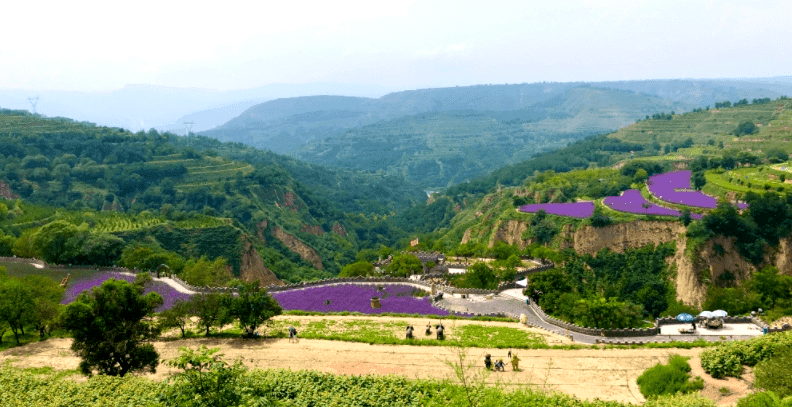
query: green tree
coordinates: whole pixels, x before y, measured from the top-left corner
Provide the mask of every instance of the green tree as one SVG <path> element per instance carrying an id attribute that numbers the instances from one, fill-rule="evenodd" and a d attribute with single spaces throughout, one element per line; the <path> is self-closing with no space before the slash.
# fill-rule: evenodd
<path id="1" fill-rule="evenodd" d="M 34 250 L 42 256 L 44 260 L 51 263 L 60 264 L 69 263 L 73 256 L 77 248 L 73 246 L 74 239 L 79 232 L 76 226 L 68 222 L 61 220 L 56 220 L 45 225 L 37 232 L 33 235 L 32 240 Z"/>
<path id="2" fill-rule="evenodd" d="M 121 280 L 110 279 L 91 291 L 80 294 L 77 299 L 66 307 L 62 325 L 72 334 L 74 339 L 71 348 L 82 360 L 78 368 L 83 374 L 90 375 L 95 371 L 102 375 L 123 376 L 131 372 L 155 372 L 159 362 L 157 352 L 149 341 L 158 337 L 160 330 L 151 320 L 155 309 L 163 304 L 163 298 L 155 292 L 143 295 L 143 286 L 130 284 Z"/>
<path id="3" fill-rule="evenodd" d="M 470 288 L 493 289 L 497 288 L 498 282 L 498 277 L 490 267 L 485 263 L 479 261 L 467 269 L 466 273 L 459 275 L 456 279 L 456 285 L 460 287 Z"/>
<path id="4" fill-rule="evenodd" d="M 205 255 L 197 259 L 190 259 L 185 264 L 181 276 L 187 283 L 196 286 L 211 286 L 215 287 L 220 286 L 224 286 L 231 278 L 231 273 L 227 266 L 227 262 L 225 258 L 219 257 L 214 260 L 209 260 Z"/>
<path id="5" fill-rule="evenodd" d="M 257 281 L 253 283 L 248 283 L 238 286 L 238 296 L 226 296 L 227 305 L 230 315 L 237 318 L 243 331 L 246 335 L 251 336 L 256 332 L 258 327 L 273 317 L 282 313 L 282 309 L 276 300 L 269 295 L 265 288 L 259 286 Z"/>
<path id="6" fill-rule="evenodd" d="M 348 277 L 369 276 L 373 275 L 375 270 L 374 265 L 366 260 L 363 260 L 344 266 L 339 274 L 339 277 Z"/>
<path id="7" fill-rule="evenodd" d="M 398 253 L 393 256 L 391 263 L 386 266 L 385 270 L 389 275 L 397 277 L 408 277 L 409 275 L 419 273 L 422 269 L 422 263 L 416 256 L 408 253 Z"/>
<path id="8" fill-rule="evenodd" d="M 636 172 L 633 178 L 633 182 L 636 183 L 641 183 L 645 182 L 648 178 L 649 176 L 646 170 L 642 168 L 641 168 L 636 171 Z"/>
<path id="9" fill-rule="evenodd" d="M 698 171 L 693 173 L 691 179 L 694 189 L 699 190 L 706 184 L 706 179 L 705 175 L 703 171 Z"/>
<path id="10" fill-rule="evenodd" d="M 189 322 L 193 312 L 192 306 L 189 302 L 180 300 L 174 303 L 172 307 L 159 313 L 158 318 L 161 327 L 165 329 L 174 328 L 180 328 L 182 338 L 186 338 L 186 327 Z"/>
<path id="11" fill-rule="evenodd" d="M 4 278 L 0 283 L 0 320 L 4 321 L 9 327 L 14 335 L 17 345 L 20 345 L 19 335 L 24 333 L 24 326 L 29 320 L 31 313 L 35 306 L 34 297 L 31 289 L 19 279 L 15 278 Z"/>
<path id="12" fill-rule="evenodd" d="M 735 136 L 746 135 L 750 135 L 756 133 L 758 130 L 757 126 L 751 121 L 747 121 L 740 123 L 734 132 Z"/>
<path id="13" fill-rule="evenodd" d="M 231 321 L 228 307 L 225 305 L 224 294 L 217 292 L 204 293 L 196 294 L 191 297 L 189 302 L 194 314 L 199 320 L 199 326 L 205 328 L 205 334 L 208 336 L 212 327 L 225 325 Z"/>
<path id="14" fill-rule="evenodd" d="M 23 283 L 30 288 L 33 297 L 34 305 L 27 317 L 28 321 L 39 333 L 41 339 L 50 334 L 59 322 L 62 310 L 60 303 L 65 290 L 57 283 L 53 280 L 44 276 L 34 275 L 29 275 L 22 278 Z"/>
<path id="15" fill-rule="evenodd" d="M 760 297 L 765 304 L 769 304 L 769 308 L 774 309 L 777 301 L 781 299 L 787 299 L 792 297 L 792 277 L 786 275 L 780 274 L 778 268 L 771 266 L 767 266 L 754 274 L 750 280 L 750 286 Z"/>
<path id="16" fill-rule="evenodd" d="M 590 298 L 578 300 L 575 309 L 575 322 L 584 326 L 593 328 L 616 329 L 639 326 L 642 320 L 643 310 L 641 306 L 625 302 L 621 302 L 614 298 L 606 298 L 599 296 Z"/>

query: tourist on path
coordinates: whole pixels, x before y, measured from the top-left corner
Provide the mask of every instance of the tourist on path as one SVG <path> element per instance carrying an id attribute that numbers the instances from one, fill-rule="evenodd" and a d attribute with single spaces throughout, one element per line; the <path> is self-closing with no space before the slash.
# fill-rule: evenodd
<path id="1" fill-rule="evenodd" d="M 513 355 L 511 361 L 513 371 L 519 371 L 519 368 L 518 363 L 520 360 L 517 355 L 516 353 L 514 354 Z"/>

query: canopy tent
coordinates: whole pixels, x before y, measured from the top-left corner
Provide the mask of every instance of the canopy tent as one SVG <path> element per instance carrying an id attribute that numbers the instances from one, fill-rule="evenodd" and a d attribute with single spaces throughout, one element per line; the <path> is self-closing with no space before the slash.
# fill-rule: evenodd
<path id="1" fill-rule="evenodd" d="M 526 287 L 528 282 L 528 279 L 526 278 L 521 280 L 516 281 L 516 284 L 521 286 Z"/>
<path id="2" fill-rule="evenodd" d="M 726 311 L 722 310 L 715 310 L 717 311 L 713 311 L 712 313 L 714 317 L 724 317 L 728 316 L 728 313 Z"/>
<path id="3" fill-rule="evenodd" d="M 713 313 L 710 311 L 704 311 L 699 314 L 700 317 L 711 318 L 713 317 Z"/>

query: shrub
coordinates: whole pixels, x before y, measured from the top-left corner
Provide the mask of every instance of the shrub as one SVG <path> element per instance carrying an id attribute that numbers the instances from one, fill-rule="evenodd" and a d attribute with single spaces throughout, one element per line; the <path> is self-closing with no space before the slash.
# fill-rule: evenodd
<path id="1" fill-rule="evenodd" d="M 647 398 L 664 395 L 680 393 L 688 393 L 703 388 L 703 381 L 700 377 L 690 380 L 691 377 L 689 373 L 691 369 L 687 361 L 689 359 L 678 355 L 671 355 L 668 364 L 666 365 L 660 363 L 646 370 L 642 375 L 638 377 L 637 382 L 640 387 L 641 393 Z"/>
<path id="2" fill-rule="evenodd" d="M 780 397 L 792 396 L 792 370 L 788 368 L 792 362 L 792 349 L 787 348 L 779 353 L 779 354 L 757 364 L 754 372 L 755 376 L 755 387 L 764 389 L 773 392 Z"/>
<path id="3" fill-rule="evenodd" d="M 759 393 L 754 393 L 738 400 L 737 407 L 787 407 L 792 406 L 792 398 L 788 398 L 783 400 L 775 394 L 771 392 L 757 392 Z"/>
<path id="4" fill-rule="evenodd" d="M 786 333 L 767 335 L 744 341 L 727 342 L 701 352 L 701 362 L 703 370 L 715 378 L 722 378 L 726 376 L 740 377 L 743 365 L 752 366 L 777 354 L 784 352 L 792 346 L 792 334 Z"/>

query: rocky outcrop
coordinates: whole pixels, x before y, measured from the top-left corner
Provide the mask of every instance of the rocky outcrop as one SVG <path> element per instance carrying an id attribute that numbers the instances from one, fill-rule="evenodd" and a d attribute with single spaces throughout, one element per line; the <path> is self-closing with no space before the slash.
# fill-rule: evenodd
<path id="1" fill-rule="evenodd" d="M 783 274 L 792 275 L 792 238 L 782 238 L 780 242 L 779 246 L 772 251 L 766 259 L 766 263 L 772 264 Z"/>
<path id="2" fill-rule="evenodd" d="M 472 230 L 473 229 L 469 228 L 466 230 L 465 231 L 460 243 L 462 244 L 466 244 L 470 241 L 472 232 Z"/>
<path id="3" fill-rule="evenodd" d="M 341 237 L 345 237 L 347 234 L 346 229 L 345 231 L 344 227 L 337 223 L 335 223 L 332 228 L 333 233 L 334 232 Z"/>
<path id="4" fill-rule="evenodd" d="M 301 227 L 301 232 L 317 235 L 322 235 L 325 233 L 321 226 L 320 225 L 316 225 L 310 226 L 304 223 Z"/>
<path id="5" fill-rule="evenodd" d="M 316 251 L 316 250 L 307 245 L 294 236 L 286 232 L 278 226 L 276 226 L 272 231 L 272 236 L 282 242 L 287 248 L 301 256 L 302 259 L 311 264 L 316 268 L 320 270 L 323 270 L 322 260 Z"/>
<path id="6" fill-rule="evenodd" d="M 260 256 L 250 241 L 244 240 L 244 249 L 240 264 L 240 279 L 249 282 L 258 281 L 264 288 L 273 285 L 280 286 L 285 284 L 277 278 L 273 272 L 265 266 Z"/>
<path id="7" fill-rule="evenodd" d="M 517 220 L 509 220 L 504 223 L 500 220 L 496 223 L 495 230 L 492 235 L 489 243 L 489 247 L 494 247 L 494 244 L 498 241 L 502 241 L 510 245 L 517 244 L 522 251 L 530 242 L 522 239 L 523 234 L 528 228 L 525 222 Z"/>
<path id="8" fill-rule="evenodd" d="M 256 225 L 256 232 L 257 236 L 262 242 L 266 242 L 265 235 L 264 237 L 264 232 L 267 228 L 268 223 L 267 219 L 263 219 L 262 221 L 257 224 Z"/>
<path id="9" fill-rule="evenodd" d="M 594 254 L 602 248 L 607 248 L 612 251 L 621 253 L 628 249 L 640 247 L 650 244 L 656 245 L 667 242 L 677 240 L 680 235 L 684 236 L 686 228 L 678 222 L 648 221 L 635 221 L 627 223 L 621 223 L 599 228 L 591 226 L 583 227 L 574 232 L 574 250 L 579 253 Z"/>
<path id="10" fill-rule="evenodd" d="M 11 191 L 10 186 L 4 182 L 5 181 L 0 180 L 0 197 L 2 197 L 9 200 L 19 198 L 19 196 Z"/>

